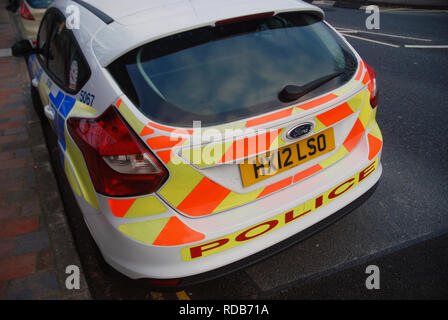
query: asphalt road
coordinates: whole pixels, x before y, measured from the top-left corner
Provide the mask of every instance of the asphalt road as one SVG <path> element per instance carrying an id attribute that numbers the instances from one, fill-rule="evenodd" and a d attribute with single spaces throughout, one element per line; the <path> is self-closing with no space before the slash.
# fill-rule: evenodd
<path id="1" fill-rule="evenodd" d="M 334 26 L 345 30 L 348 40 L 370 66 L 375 67 L 380 93 L 379 111 L 377 116 L 384 138 L 383 164 L 385 169 L 376 193 L 357 210 L 316 235 L 260 263 L 222 278 L 187 288 L 182 292 L 156 292 L 121 279 L 102 262 L 83 222 L 61 170 L 57 165 L 58 157 L 49 129 L 45 129 L 54 159 L 61 191 L 88 282 L 94 297 L 100 299 L 265 299 L 364 298 L 387 299 L 426 298 L 448 298 L 448 163 L 446 159 L 448 152 L 448 104 L 447 100 L 448 68 L 448 49 L 422 48 L 411 48 L 406 45 L 448 45 L 448 12 L 394 11 L 381 13 L 380 30 L 373 30 L 374 34 L 359 32 L 366 31 L 364 10 L 324 8 L 327 20 Z M 382 286 L 380 290 L 367 290 L 365 286 L 366 267 L 372 264 L 379 266 Z"/>

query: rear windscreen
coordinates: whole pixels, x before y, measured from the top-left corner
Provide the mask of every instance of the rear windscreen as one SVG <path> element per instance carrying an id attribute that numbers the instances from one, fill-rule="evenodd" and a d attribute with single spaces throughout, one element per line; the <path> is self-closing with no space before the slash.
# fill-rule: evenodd
<path id="1" fill-rule="evenodd" d="M 304 13 L 292 12 L 251 20 L 201 28 L 173 35 L 144 45 L 123 56 L 109 66 L 109 70 L 124 92 L 145 115 L 152 120 L 165 124 L 184 127 L 192 127 L 192 121 L 202 121 L 202 126 L 217 125 L 269 112 L 322 94 L 340 86 L 349 80 L 356 73 L 357 61 L 352 52 L 340 38 L 317 17 Z M 334 74 L 341 74 L 303 96 L 296 101 L 282 102 L 278 95 L 286 85 L 304 86 Z"/>

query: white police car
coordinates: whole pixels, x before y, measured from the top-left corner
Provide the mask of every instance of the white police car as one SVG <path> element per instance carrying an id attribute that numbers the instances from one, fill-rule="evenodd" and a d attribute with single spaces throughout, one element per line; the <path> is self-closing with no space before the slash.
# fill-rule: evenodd
<path id="1" fill-rule="evenodd" d="M 296 0 L 250 0 L 246 1 L 188 0 L 121 1 L 117 0 L 76 1 L 62 0 L 54 3 L 43 17 L 36 48 L 23 41 L 13 47 L 14 55 L 28 55 L 32 84 L 38 91 L 44 106 L 44 111 L 54 128 L 66 174 L 91 233 L 107 262 L 117 270 L 133 279 L 145 278 L 159 284 L 189 284 L 261 259 L 311 234 L 344 214 L 371 195 L 381 174 L 382 135 L 375 119 L 377 108 L 377 93 L 375 73 L 334 29 L 323 20 L 324 13 L 315 6 Z"/>

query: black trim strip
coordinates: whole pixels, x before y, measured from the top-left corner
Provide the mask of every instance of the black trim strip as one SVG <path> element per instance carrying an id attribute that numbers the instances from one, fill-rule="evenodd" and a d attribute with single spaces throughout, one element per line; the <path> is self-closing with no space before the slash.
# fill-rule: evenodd
<path id="1" fill-rule="evenodd" d="M 102 11 L 92 5 L 81 0 L 71 0 L 74 2 L 84 7 L 88 10 L 94 14 L 106 24 L 110 24 L 114 22 L 114 19 L 109 16 Z"/>

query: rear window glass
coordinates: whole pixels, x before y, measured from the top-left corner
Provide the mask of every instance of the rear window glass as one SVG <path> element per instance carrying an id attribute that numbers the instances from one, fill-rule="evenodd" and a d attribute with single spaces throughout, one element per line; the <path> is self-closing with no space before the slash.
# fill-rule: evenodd
<path id="1" fill-rule="evenodd" d="M 48 6 L 55 0 L 27 0 L 27 2 L 32 8 L 41 9 L 48 8 Z"/>
<path id="2" fill-rule="evenodd" d="M 149 118 L 160 123 L 184 127 L 192 127 L 192 121 L 202 121 L 202 126 L 217 125 L 269 112 L 305 100 L 336 88 L 349 80 L 357 69 L 357 61 L 352 52 L 339 37 L 318 18 L 310 14 L 294 12 L 229 24 L 206 27 L 173 35 L 144 45 L 126 54 L 110 65 L 108 69 L 126 94 L 141 111 Z M 282 102 L 278 95 L 286 85 L 305 86 L 334 74 L 339 75 L 293 102 Z"/>

